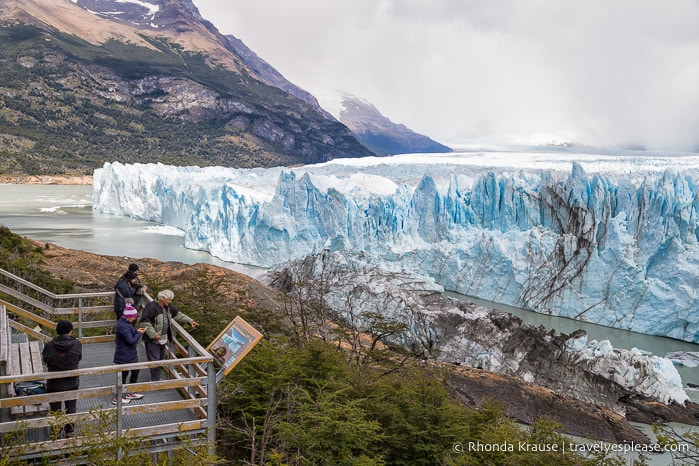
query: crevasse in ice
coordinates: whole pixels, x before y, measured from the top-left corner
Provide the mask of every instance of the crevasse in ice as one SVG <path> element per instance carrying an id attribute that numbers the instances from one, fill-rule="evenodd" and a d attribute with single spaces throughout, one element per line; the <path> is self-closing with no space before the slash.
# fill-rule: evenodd
<path id="1" fill-rule="evenodd" d="M 325 249 L 361 249 L 386 266 L 430 276 L 446 289 L 489 300 L 634 331 L 699 342 L 699 305 L 696 297 L 699 280 L 698 214 L 699 208 L 699 157 L 630 157 L 594 155 L 491 154 L 487 153 L 343 160 L 296 168 L 250 169 L 175 167 L 156 164 L 106 164 L 94 174 L 93 206 L 100 211 L 173 225 L 185 231 L 185 246 L 207 251 L 224 260 L 269 267 Z"/>

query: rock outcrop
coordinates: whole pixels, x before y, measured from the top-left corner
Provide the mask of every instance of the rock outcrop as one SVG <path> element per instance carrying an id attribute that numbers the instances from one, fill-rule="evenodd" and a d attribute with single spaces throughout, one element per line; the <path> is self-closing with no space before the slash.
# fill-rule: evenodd
<path id="1" fill-rule="evenodd" d="M 547 389 L 559 396 L 624 416 L 630 408 L 637 418 L 656 418 L 665 416 L 692 420 L 696 405 L 689 403 L 678 373 L 670 360 L 633 351 L 614 349 L 608 341 L 588 341 L 583 330 L 567 336 L 533 326 L 510 314 L 445 297 L 440 287 L 430 280 L 407 272 L 393 271 L 367 263 L 364 255 L 347 251 L 333 252 L 326 251 L 280 267 L 263 278 L 274 287 L 286 290 L 290 287 L 305 300 L 319 299 L 318 290 L 323 290 L 322 302 L 330 308 L 336 317 L 368 333 L 372 332 L 371 320 L 378 311 L 388 322 L 405 324 L 404 331 L 388 336 L 387 343 L 407 348 L 428 358 L 452 364 L 517 377 L 523 386 L 528 383 Z M 463 377 L 455 376 L 455 387 L 470 386 Z M 514 416 L 526 422 L 533 412 L 526 410 L 529 414 L 520 412 Z M 652 402 L 668 407 L 664 414 L 652 407 Z M 467 398 L 470 389 L 457 390 Z M 483 397 L 476 396 L 472 401 L 476 402 Z"/>

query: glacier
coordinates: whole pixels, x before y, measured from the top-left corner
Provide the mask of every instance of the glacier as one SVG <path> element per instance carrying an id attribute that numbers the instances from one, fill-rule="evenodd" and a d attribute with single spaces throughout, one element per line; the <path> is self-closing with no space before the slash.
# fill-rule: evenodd
<path id="1" fill-rule="evenodd" d="M 176 167 L 163 165 L 107 163 L 93 174 L 93 208 L 103 212 L 157 222 L 184 230 L 186 247 L 206 251 L 223 260 L 269 268 L 322 251 L 359 250 L 391 269 L 430 277 L 445 289 L 538 312 L 567 317 L 643 333 L 699 342 L 698 265 L 699 156 L 688 154 L 590 153 L 480 152 L 441 154 L 416 154 L 383 158 L 341 159 L 317 165 L 289 168 L 251 169 Z"/>
<path id="2" fill-rule="evenodd" d="M 336 319 L 327 319 L 325 313 L 308 315 L 304 320 L 312 328 L 311 332 L 327 341 L 341 341 L 359 355 L 362 338 L 347 337 L 355 332 L 363 335 L 380 336 L 383 343 L 410 349 L 412 353 L 450 363 L 517 377 L 585 402 L 604 406 L 622 414 L 626 411 L 625 398 L 643 396 L 669 404 L 684 405 L 689 398 L 683 387 L 681 378 L 671 359 L 656 356 L 635 348 L 630 350 L 614 348 L 609 340 L 589 340 L 585 331 L 577 330 L 570 335 L 562 334 L 526 323 L 516 316 L 445 296 L 442 288 L 433 279 L 405 271 L 391 271 L 366 254 L 350 250 L 324 251 L 285 264 L 262 275 L 260 280 L 275 289 L 283 291 L 305 303 L 322 301 L 322 308 L 331 310 Z M 328 321 L 348 324 L 340 332 Z"/>

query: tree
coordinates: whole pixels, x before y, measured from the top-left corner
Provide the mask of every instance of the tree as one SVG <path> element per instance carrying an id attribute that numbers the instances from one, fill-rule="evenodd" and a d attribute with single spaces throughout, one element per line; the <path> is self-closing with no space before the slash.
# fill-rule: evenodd
<path id="1" fill-rule="evenodd" d="M 652 429 L 657 438 L 659 445 L 669 452 L 673 459 L 673 464 L 684 465 L 692 464 L 693 465 L 699 464 L 699 432 L 692 429 L 684 432 L 679 432 L 673 427 L 668 425 L 654 424 Z"/>
<path id="2" fill-rule="evenodd" d="M 295 401 L 295 409 L 290 414 L 277 428 L 277 435 L 288 447 L 287 460 L 292 464 L 320 464 L 345 465 L 368 464 L 381 465 L 383 461 L 380 454 L 374 447 L 381 437 L 379 424 L 376 420 L 371 420 L 362 400 L 349 398 L 341 391 L 334 391 L 319 390 L 315 393 L 302 389 L 297 394 Z"/>

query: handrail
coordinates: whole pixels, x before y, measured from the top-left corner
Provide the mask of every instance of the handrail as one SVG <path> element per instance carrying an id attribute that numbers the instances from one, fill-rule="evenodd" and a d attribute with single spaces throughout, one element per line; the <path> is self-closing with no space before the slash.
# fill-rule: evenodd
<path id="1" fill-rule="evenodd" d="M 166 357 L 163 361 L 147 361 L 128 364 L 113 364 L 97 367 L 37 374 L 0 374 L 0 410 L 77 398 L 82 399 L 109 396 L 121 397 L 127 386 L 130 391 L 149 392 L 170 389 L 182 390 L 184 397 L 181 401 L 162 403 L 140 403 L 134 406 L 118 406 L 115 435 L 134 435 L 138 436 L 165 435 L 174 440 L 158 447 L 172 450 L 175 446 L 179 430 L 163 425 L 129 430 L 128 434 L 122 431 L 123 417 L 132 414 L 183 409 L 191 410 L 198 420 L 185 422 L 188 432 L 205 432 L 210 451 L 214 452 L 215 432 L 215 389 L 216 375 L 212 355 L 200 344 L 177 321 L 172 321 L 172 330 L 178 336 L 167 346 Z M 101 305 L 107 300 L 113 299 L 114 292 L 103 292 L 58 294 L 52 293 L 0 268 L 0 275 L 15 281 L 15 289 L 0 282 L 0 291 L 28 305 L 28 309 L 0 300 L 0 306 L 8 304 L 5 310 L 42 328 L 55 329 L 54 317 L 68 314 L 77 316 L 78 338 L 86 345 L 114 340 L 114 335 L 82 336 L 83 329 L 97 329 L 115 326 L 116 320 L 92 320 L 92 315 L 105 314 L 114 308 L 110 305 Z M 114 374 L 114 383 L 99 387 L 83 388 L 76 390 L 7 398 L 7 388 L 15 383 L 40 379 L 45 380 L 75 376 L 82 377 L 110 374 Z M 171 378 L 155 382 L 143 382 L 132 384 L 121 384 L 121 371 L 149 369 L 155 367 L 165 367 Z M 16 330 L 41 340 L 49 341 L 51 337 L 5 315 L 6 328 L 12 327 Z M 77 300 L 78 307 L 58 307 L 56 302 L 47 304 L 22 292 L 23 285 L 53 300 Z M 29 429 L 47 427 L 52 417 L 40 415 L 20 420 Z M 17 421 L 0 422 L 0 434 L 10 432 L 17 428 Z M 7 360 L 11 349 L 9 335 L 0 342 L 0 355 L 5 344 Z M 32 443 L 32 455 L 43 450 L 46 442 Z M 87 418 L 88 413 L 67 414 L 67 419 L 76 420 Z M 0 332 L 2 325 L 2 314 L 0 311 Z M 153 300 L 146 294 L 146 299 Z M 87 305 L 92 302 L 98 305 Z"/>
<path id="2" fill-rule="evenodd" d="M 9 361 L 9 348 L 10 342 L 9 325 L 5 306 L 0 303 L 0 365 Z M 0 375 L 4 375 L 1 372 Z"/>
<path id="3" fill-rule="evenodd" d="M 21 300 L 26 303 L 30 304 L 46 312 L 50 312 L 52 308 L 48 305 L 15 290 L 4 285 L 0 284 L 0 291 Z"/>
<path id="4" fill-rule="evenodd" d="M 0 376 L 4 376 L 9 372 L 11 363 L 10 358 L 10 341 L 11 339 L 8 318 L 5 306 L 0 303 Z M 0 397 L 5 397 L 9 395 L 10 385 L 0 385 Z M 0 413 L 0 422 L 3 418 L 2 413 Z"/>
<path id="5" fill-rule="evenodd" d="M 57 295 L 36 285 L 13 274 L 3 269 L 0 269 L 0 275 L 4 275 L 10 278 L 23 285 L 33 289 L 51 297 L 56 297 Z"/>
<path id="6" fill-rule="evenodd" d="M 45 327 L 54 327 L 55 323 L 47 319 L 25 310 L 17 306 L 10 303 L 4 303 L 6 309 L 11 312 L 31 320 Z"/>
<path id="7" fill-rule="evenodd" d="M 189 358 L 167 359 L 160 361 L 150 361 L 126 364 L 116 364 L 94 368 L 87 368 L 63 371 L 45 372 L 41 373 L 40 378 L 35 374 L 10 375 L 0 376 L 0 384 L 4 384 L 34 380 L 38 378 L 45 380 L 69 377 L 93 375 L 139 369 L 149 369 L 153 367 L 173 366 L 191 364 L 196 364 L 209 362 L 214 357 L 210 356 L 198 356 Z M 0 399 L 0 407 L 3 407 L 3 403 Z"/>
<path id="8" fill-rule="evenodd" d="M 203 355 L 211 356 L 209 352 L 194 339 L 178 322 L 173 320 L 171 324 L 177 331 L 178 335 L 182 337 L 185 341 L 189 347 L 193 348 L 198 354 Z"/>
<path id="9" fill-rule="evenodd" d="M 3 269 L 0 269 L 0 275 L 4 275 L 14 280 L 19 283 L 54 299 L 67 299 L 82 298 L 101 297 L 114 294 L 114 292 L 95 292 L 83 293 L 61 294 L 56 294 L 38 286 L 30 282 Z"/>
<path id="10" fill-rule="evenodd" d="M 149 436 L 154 437 L 169 435 L 174 438 L 183 433 L 197 433 L 207 428 L 201 421 L 191 421 L 187 422 L 160 425 L 158 430 L 151 428 L 136 428 L 129 430 L 125 435 L 131 438 Z M 32 444 L 32 449 L 33 457 L 44 457 L 50 453 L 55 453 L 67 447 L 73 447 L 80 442 L 75 439 L 57 439 L 53 440 Z M 146 451 L 151 452 L 164 451 L 168 449 L 162 446 L 158 448 L 146 446 L 142 444 L 135 447 L 137 452 Z M 91 415 L 79 417 L 77 415 L 71 415 L 67 417 L 72 421 L 91 418 Z M 120 434 L 118 432 L 112 431 L 103 433 L 105 437 L 114 437 Z M 19 448 L 15 447 L 7 450 L 10 455 L 18 453 Z M 42 427 L 48 427 L 48 424 Z"/>

